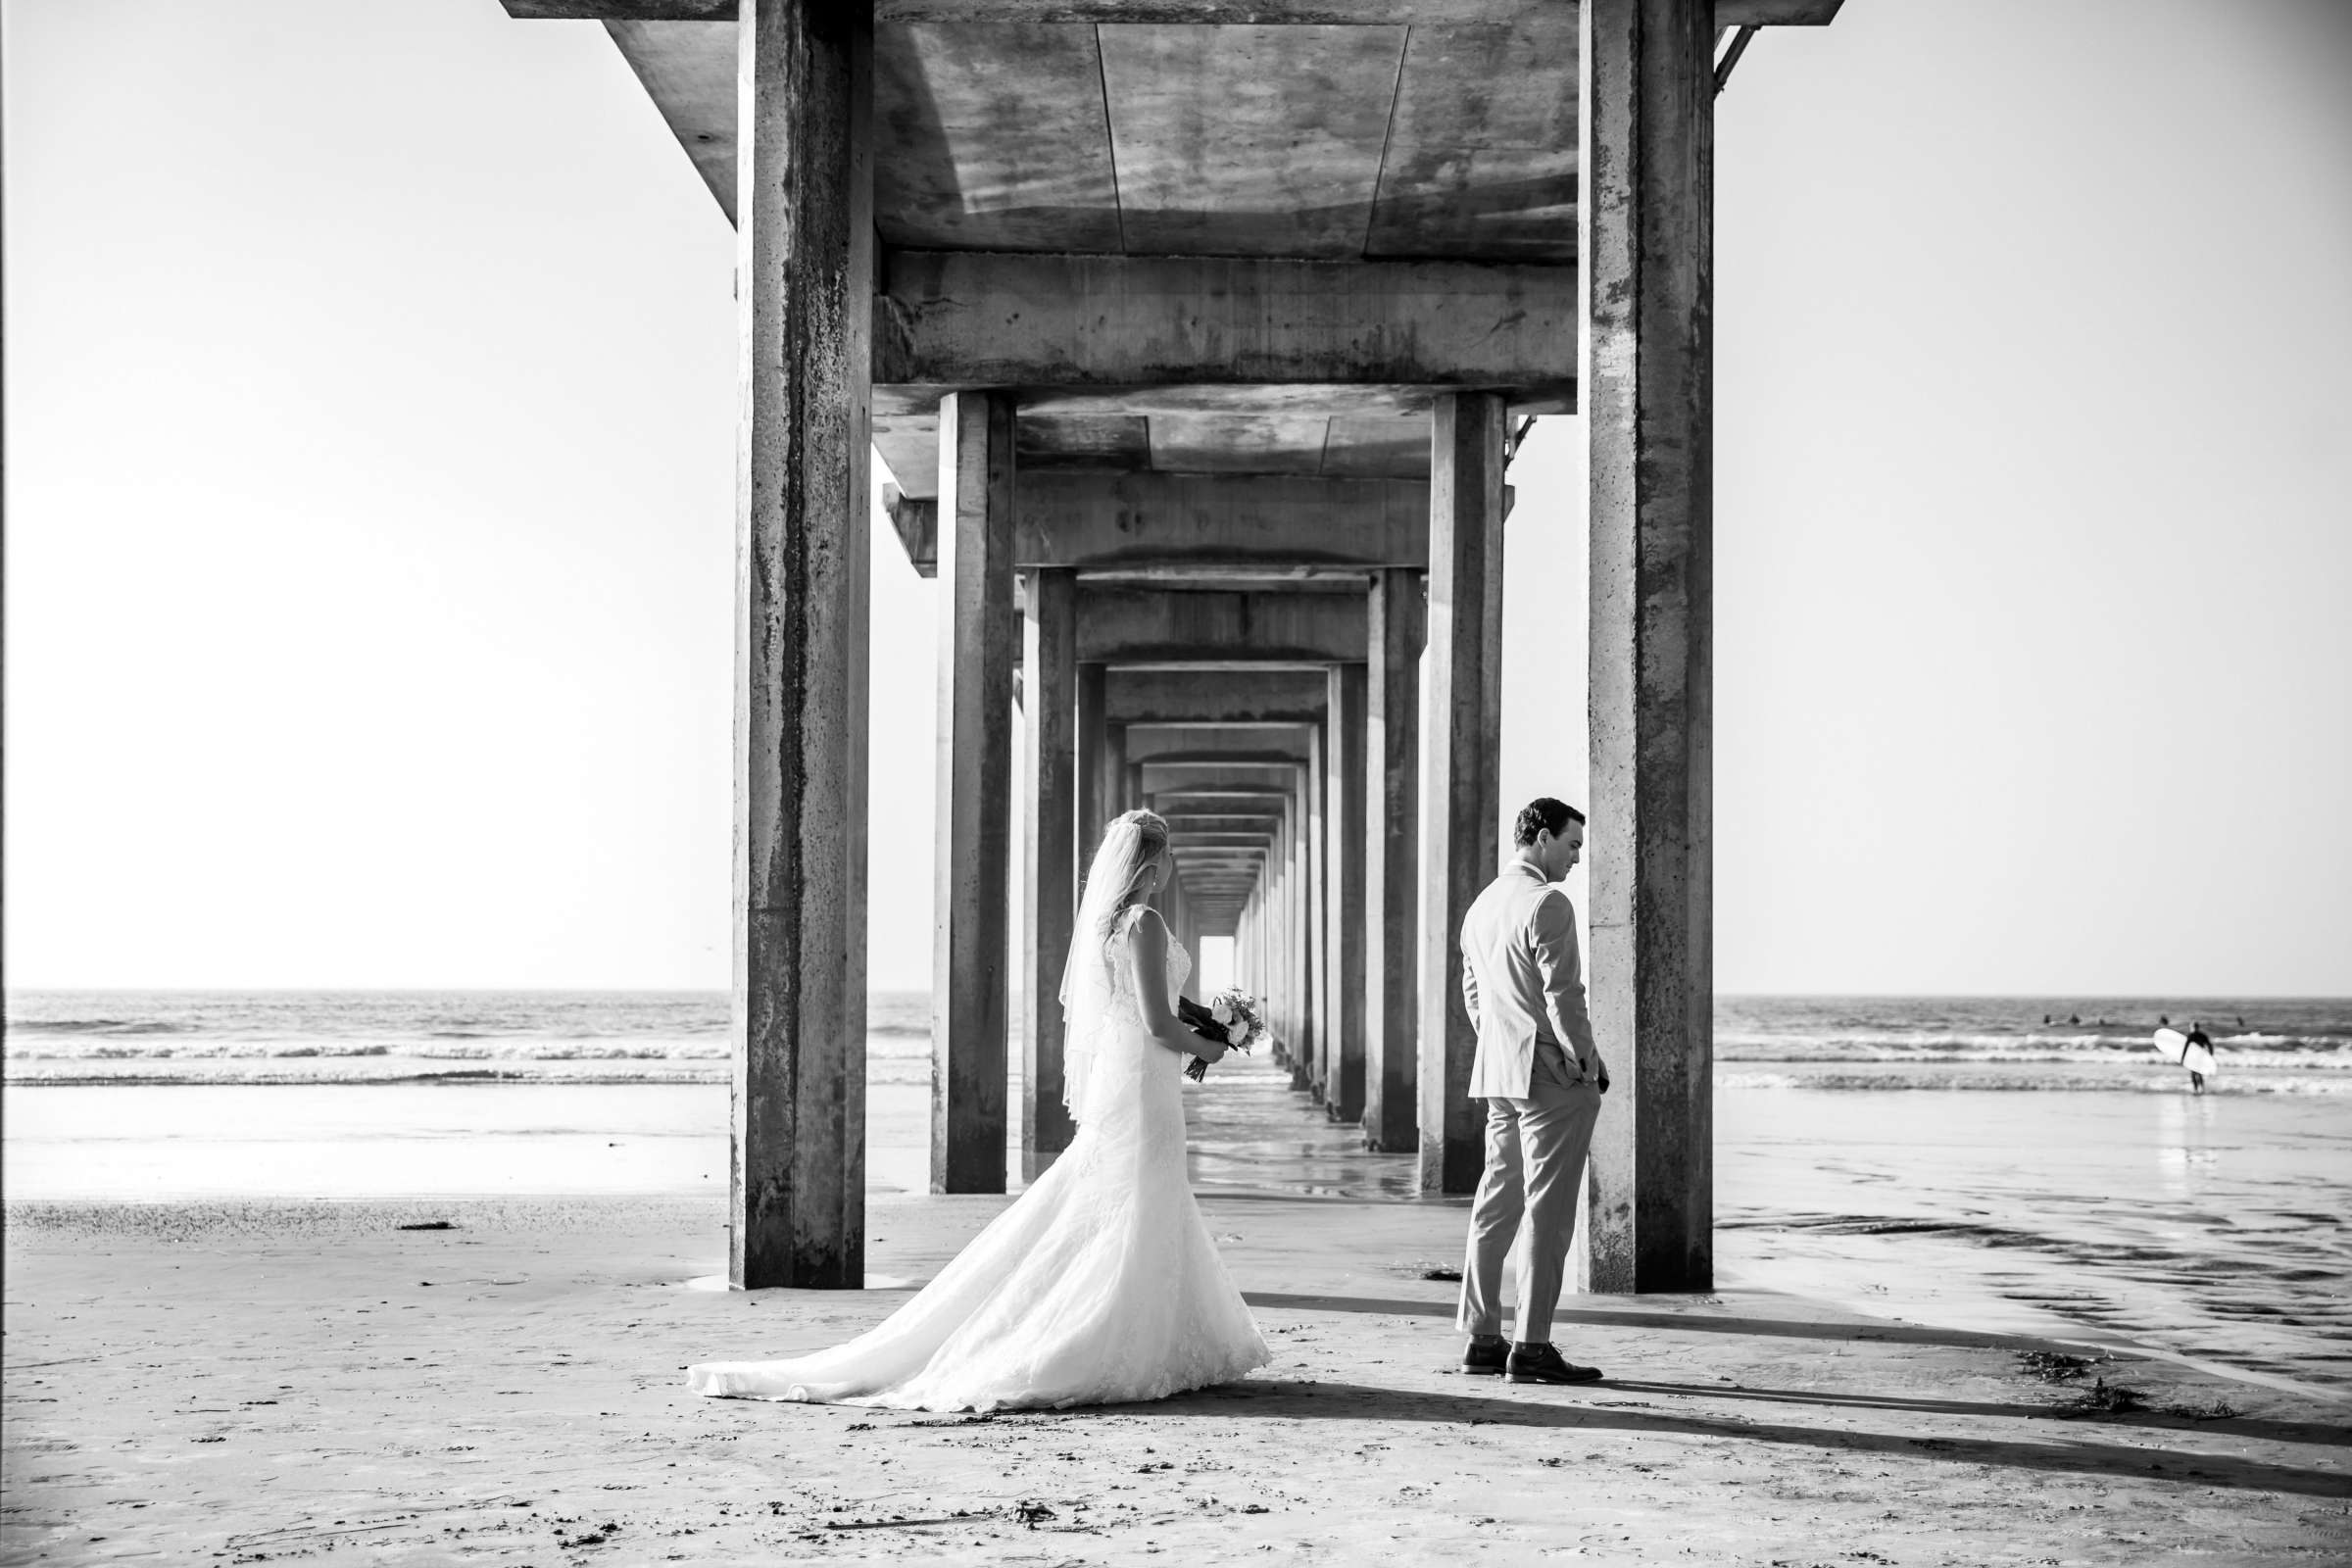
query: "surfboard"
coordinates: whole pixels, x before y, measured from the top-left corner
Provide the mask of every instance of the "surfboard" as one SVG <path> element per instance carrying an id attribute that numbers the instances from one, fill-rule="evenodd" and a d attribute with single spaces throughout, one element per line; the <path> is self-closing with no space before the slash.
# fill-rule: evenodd
<path id="1" fill-rule="evenodd" d="M 2167 1060 L 2182 1066 L 2187 1070 L 2211 1076 L 2216 1070 L 2215 1058 L 2210 1049 L 2202 1044 L 2191 1046 L 2183 1032 L 2169 1028 L 2159 1028 L 2151 1037 L 2151 1048 Z"/>

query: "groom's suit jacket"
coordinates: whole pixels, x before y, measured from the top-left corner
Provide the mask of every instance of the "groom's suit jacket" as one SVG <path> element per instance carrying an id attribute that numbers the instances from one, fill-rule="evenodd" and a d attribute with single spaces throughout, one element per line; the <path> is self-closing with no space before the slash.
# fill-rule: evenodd
<path id="1" fill-rule="evenodd" d="M 1460 934 L 1462 994 L 1479 1038 L 1468 1090 L 1472 1098 L 1527 1099 L 1536 1080 L 1583 1083 L 1595 1074 L 1597 1059 L 1588 1011 L 1572 905 L 1565 892 L 1524 859 L 1515 859 L 1476 898 L 1465 916 Z"/>

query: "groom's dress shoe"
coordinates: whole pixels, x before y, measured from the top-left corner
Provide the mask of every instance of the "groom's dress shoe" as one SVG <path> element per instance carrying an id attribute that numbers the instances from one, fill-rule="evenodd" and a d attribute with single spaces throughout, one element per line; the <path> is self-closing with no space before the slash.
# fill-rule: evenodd
<path id="1" fill-rule="evenodd" d="M 1467 1375 L 1500 1375 L 1504 1373 L 1510 1352 L 1507 1343 L 1498 1338 L 1486 1342 L 1473 1338 L 1466 1347 L 1461 1364 L 1461 1371 Z"/>
<path id="2" fill-rule="evenodd" d="M 1505 1368 L 1506 1380 L 1513 1384 L 1573 1384 L 1598 1381 L 1603 1375 L 1598 1368 L 1578 1366 L 1567 1362 L 1552 1345 L 1513 1345 L 1509 1351 Z"/>

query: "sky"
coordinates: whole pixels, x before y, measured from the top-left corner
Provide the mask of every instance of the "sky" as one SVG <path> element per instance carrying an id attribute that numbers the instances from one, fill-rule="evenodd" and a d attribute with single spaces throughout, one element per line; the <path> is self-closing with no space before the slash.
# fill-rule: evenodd
<path id="1" fill-rule="evenodd" d="M 6 974 L 10 987 L 723 987 L 727 981 L 734 347 L 732 232 L 599 27 L 513 22 L 488 0 L 5 0 Z M 2352 994 L 2352 8 L 2330 0 L 1853 0 L 1834 27 L 1766 32 L 1717 103 L 1715 979 L 1724 993 Z M 1583 426 L 1543 420 L 1514 465 L 1505 612 L 1503 796 L 1585 798 Z M 915 989 L 929 980 L 934 594 L 876 521 L 872 756 L 872 984 Z"/>

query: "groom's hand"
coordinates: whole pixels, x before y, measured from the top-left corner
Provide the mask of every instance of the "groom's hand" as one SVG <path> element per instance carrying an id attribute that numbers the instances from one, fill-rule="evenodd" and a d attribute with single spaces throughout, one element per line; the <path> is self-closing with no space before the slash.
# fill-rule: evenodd
<path id="1" fill-rule="evenodd" d="M 1604 1095 L 1608 1092 L 1610 1081 L 1605 1063 L 1595 1056 L 1593 1076 L 1596 1086 L 1597 1092 Z"/>

